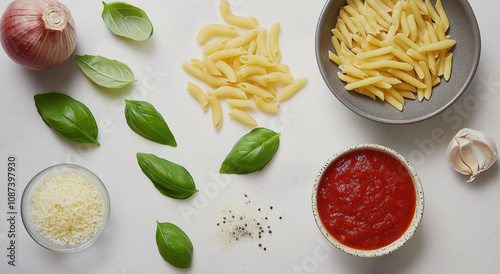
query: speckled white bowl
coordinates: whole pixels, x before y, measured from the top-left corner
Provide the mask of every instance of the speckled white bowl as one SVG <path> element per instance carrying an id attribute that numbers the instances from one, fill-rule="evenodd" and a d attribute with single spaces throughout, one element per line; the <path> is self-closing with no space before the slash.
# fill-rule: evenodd
<path id="1" fill-rule="evenodd" d="M 418 228 L 422 219 L 424 210 L 424 196 L 422 184 L 416 172 L 407 160 L 397 152 L 387 147 L 375 144 L 360 144 L 345 149 L 337 153 L 330 158 L 320 170 L 315 180 L 312 196 L 312 208 L 314 217 L 317 225 L 323 236 L 334 246 L 338 249 L 348 254 L 359 257 L 377 257 L 386 255 L 398 249 L 406 243 L 413 235 Z M 340 157 L 350 152 L 358 150 L 374 150 L 383 152 L 398 160 L 406 169 L 412 178 L 416 193 L 416 207 L 412 222 L 404 234 L 400 238 L 388 245 L 378 249 L 372 250 L 361 250 L 352 248 L 342 244 L 333 237 L 325 228 L 318 212 L 317 201 L 318 186 L 325 172 L 331 163 Z"/>

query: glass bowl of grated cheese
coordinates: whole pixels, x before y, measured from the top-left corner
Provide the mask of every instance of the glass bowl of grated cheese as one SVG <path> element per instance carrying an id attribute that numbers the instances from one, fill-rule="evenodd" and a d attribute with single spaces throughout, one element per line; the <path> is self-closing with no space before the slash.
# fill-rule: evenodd
<path id="1" fill-rule="evenodd" d="M 24 190 L 21 202 L 21 216 L 25 227 L 31 237 L 41 246 L 50 250 L 65 253 L 69 253 L 83 250 L 94 243 L 104 230 L 109 217 L 110 207 L 109 195 L 102 181 L 91 171 L 81 166 L 72 164 L 59 164 L 46 168 L 33 177 Z"/>

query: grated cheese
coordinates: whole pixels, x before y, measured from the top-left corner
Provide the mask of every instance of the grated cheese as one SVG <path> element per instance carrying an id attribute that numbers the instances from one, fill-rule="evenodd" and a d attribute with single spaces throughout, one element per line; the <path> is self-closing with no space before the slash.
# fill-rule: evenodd
<path id="1" fill-rule="evenodd" d="M 86 178 L 79 173 L 71 172 L 65 172 L 46 178 L 33 195 L 32 202 L 31 216 L 33 221 L 40 232 L 55 243 L 63 245 L 66 244 L 78 244 L 88 239 L 96 233 L 102 222 L 103 214 L 102 198 L 97 188 Z"/>

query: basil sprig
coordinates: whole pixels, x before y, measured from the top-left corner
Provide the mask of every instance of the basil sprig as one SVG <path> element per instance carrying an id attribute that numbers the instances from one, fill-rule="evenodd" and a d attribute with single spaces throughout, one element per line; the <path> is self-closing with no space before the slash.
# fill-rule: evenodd
<path id="1" fill-rule="evenodd" d="M 84 74 L 95 83 L 106 88 L 121 88 L 126 86 L 135 81 L 134 75 L 131 69 L 126 64 L 116 60 L 112 60 L 101 56 L 85 55 L 77 55 L 75 58 L 77 64 Z"/>
<path id="2" fill-rule="evenodd" d="M 161 114 L 155 109 L 153 105 L 147 102 L 143 101 L 125 100 L 126 104 L 125 109 L 125 115 L 127 123 L 132 130 L 145 138 L 158 143 L 175 147 L 178 146 L 175 139 L 167 124 Z"/>
<path id="3" fill-rule="evenodd" d="M 143 172 L 152 182 L 159 192 L 166 196 L 178 199 L 186 199 L 190 197 L 199 190 L 195 189 L 195 184 L 193 179 L 189 172 L 183 167 L 179 165 L 162 158 L 160 158 L 152 154 L 137 153 L 138 164 Z"/>
<path id="4" fill-rule="evenodd" d="M 101 146 L 97 140 L 98 128 L 94 117 L 88 108 L 82 103 L 74 99 L 67 95 L 59 93 L 47 93 L 45 94 L 39 94 L 34 96 L 35 104 L 38 112 L 47 125 L 61 135 L 69 140 L 79 143 L 92 143 Z"/>
<path id="5" fill-rule="evenodd" d="M 246 174 L 261 170 L 271 161 L 278 149 L 279 145 L 279 139 L 280 133 L 277 133 L 265 128 L 255 128 L 249 133 L 242 137 L 234 146 L 223 162 L 219 172 L 222 174 Z"/>
<path id="6" fill-rule="evenodd" d="M 143 41 L 148 39 L 153 33 L 153 27 L 146 13 L 141 9 L 127 3 L 121 2 L 106 3 L 102 2 L 104 6 L 102 14 L 102 18 L 108 28 L 116 35 L 137 41 Z"/>
<path id="7" fill-rule="evenodd" d="M 176 267 L 185 269 L 190 267 L 191 265 L 193 254 L 193 247 L 192 243 L 189 238 L 180 228 L 173 224 L 169 223 L 159 223 L 157 220 L 156 240 L 158 249 L 160 254 L 165 261 Z"/>

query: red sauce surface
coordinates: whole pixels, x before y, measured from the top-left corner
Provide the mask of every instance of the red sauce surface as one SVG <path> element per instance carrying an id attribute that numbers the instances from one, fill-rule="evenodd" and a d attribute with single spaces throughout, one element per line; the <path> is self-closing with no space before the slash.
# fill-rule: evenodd
<path id="1" fill-rule="evenodd" d="M 345 154 L 332 163 L 325 172 L 319 184 L 317 203 L 319 215 L 327 231 L 341 243 L 354 249 L 367 250 L 374 250 L 388 245 L 402 236 L 410 225 L 413 218 L 416 206 L 416 192 L 410 175 L 399 161 L 391 156 L 379 151 L 371 150 L 359 150 Z"/>

